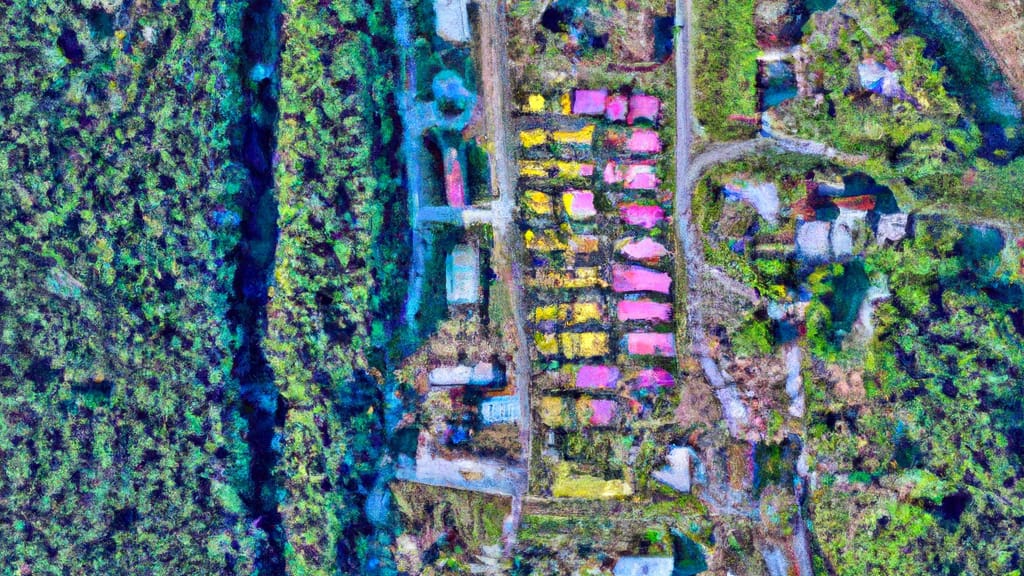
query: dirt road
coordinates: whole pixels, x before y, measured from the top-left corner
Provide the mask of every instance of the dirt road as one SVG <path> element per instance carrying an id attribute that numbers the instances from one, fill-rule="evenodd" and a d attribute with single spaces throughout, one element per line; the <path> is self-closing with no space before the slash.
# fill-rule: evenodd
<path id="1" fill-rule="evenodd" d="M 492 225 L 494 244 L 493 268 L 509 290 L 514 322 L 516 327 L 515 333 L 507 336 L 514 341 L 513 358 L 515 381 L 521 416 L 520 421 L 521 465 L 528 472 L 530 468 L 530 448 L 532 440 L 532 420 L 530 411 L 529 388 L 531 377 L 531 365 L 524 308 L 520 237 L 513 223 L 516 186 L 515 158 L 509 135 L 511 123 L 511 88 L 507 52 L 508 34 L 504 0 L 482 0 L 480 4 L 479 31 L 481 42 L 481 82 L 490 152 L 492 186 L 497 186 L 498 198 L 492 203 Z M 510 552 L 515 544 L 522 513 L 522 502 L 528 488 L 528 473 L 515 479 L 512 497 L 512 511 L 502 530 L 506 552 Z"/>

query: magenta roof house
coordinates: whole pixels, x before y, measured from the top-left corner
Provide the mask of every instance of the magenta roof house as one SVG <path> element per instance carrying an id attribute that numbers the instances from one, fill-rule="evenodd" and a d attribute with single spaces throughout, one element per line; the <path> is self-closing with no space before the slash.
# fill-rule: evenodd
<path id="1" fill-rule="evenodd" d="M 605 114 L 605 105 L 608 94 L 607 90 L 576 90 L 574 94 L 572 108 L 572 113 L 576 115 L 601 115 Z"/>
<path id="2" fill-rule="evenodd" d="M 582 220 L 594 217 L 597 213 L 594 203 L 594 196 L 593 192 L 584 190 L 567 190 L 563 196 L 563 201 L 566 212 L 569 217 L 575 220 Z"/>
<path id="3" fill-rule="evenodd" d="M 615 401 L 606 399 L 591 399 L 589 402 L 589 412 L 590 410 L 589 424 L 596 426 L 606 426 L 611 424 L 617 412 L 617 405 Z"/>
<path id="4" fill-rule="evenodd" d="M 670 387 L 674 385 L 674 378 L 669 372 L 661 368 L 654 368 L 641 371 L 634 376 L 630 383 L 633 388 L 638 389 L 645 389 L 666 387 Z"/>
<path id="5" fill-rule="evenodd" d="M 669 254 L 665 246 L 649 237 L 645 237 L 638 241 L 632 239 L 632 238 L 621 241 L 617 250 L 625 256 L 633 260 L 650 260 L 655 261 Z"/>
<path id="6" fill-rule="evenodd" d="M 585 365 L 579 367 L 575 379 L 575 386 L 578 388 L 615 388 L 620 376 L 620 370 L 616 367 L 599 365 L 597 366 Z"/>
<path id="7" fill-rule="evenodd" d="M 459 161 L 459 152 L 454 148 L 449 148 L 444 157 L 444 173 L 446 197 L 449 206 L 461 208 L 465 206 L 465 184 L 461 165 Z"/>
<path id="8" fill-rule="evenodd" d="M 650 300 L 623 300 L 618 302 L 617 307 L 617 316 L 620 321 L 642 321 L 665 322 L 670 320 L 672 312 L 671 304 L 655 302 Z"/>
<path id="9" fill-rule="evenodd" d="M 653 123 L 657 122 L 660 112 L 660 100 L 656 97 L 644 95 L 632 95 L 629 101 L 629 110 L 627 119 L 627 123 L 631 125 L 638 120 L 645 120 Z"/>
<path id="10" fill-rule="evenodd" d="M 672 279 L 668 274 L 640 266 L 633 266 L 613 265 L 613 290 L 617 293 L 650 291 L 669 295 Z"/>
<path id="11" fill-rule="evenodd" d="M 675 355 L 674 336 L 670 333 L 630 333 L 625 336 L 627 350 L 630 355 L 651 355 L 656 356 L 671 357 Z"/>
<path id="12" fill-rule="evenodd" d="M 659 184 L 659 180 L 655 173 L 655 167 L 647 164 L 635 164 L 627 166 L 624 178 L 625 184 L 625 188 L 631 190 L 655 190 Z"/>
<path id="13" fill-rule="evenodd" d="M 622 95 L 612 95 L 607 98 L 606 103 L 605 116 L 607 120 L 614 122 L 621 122 L 626 120 L 628 105 L 628 100 L 626 96 Z"/>
<path id="14" fill-rule="evenodd" d="M 647 229 L 652 229 L 665 219 L 665 215 L 664 211 L 660 206 L 643 205 L 632 203 L 620 205 L 620 214 L 624 222 L 630 225 L 638 226 Z"/>
<path id="15" fill-rule="evenodd" d="M 662 152 L 662 144 L 657 132 L 647 129 L 641 129 L 632 131 L 626 144 L 627 149 L 631 152 L 642 154 L 656 154 Z"/>

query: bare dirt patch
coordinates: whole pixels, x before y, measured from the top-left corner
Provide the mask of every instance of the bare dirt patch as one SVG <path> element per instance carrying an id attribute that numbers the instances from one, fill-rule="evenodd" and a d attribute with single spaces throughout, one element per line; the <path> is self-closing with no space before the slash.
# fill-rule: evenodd
<path id="1" fill-rule="evenodd" d="M 1024 101 L 1024 0 L 949 0 L 951 4 L 961 11 L 976 30 L 1006 76 L 1019 101 Z"/>

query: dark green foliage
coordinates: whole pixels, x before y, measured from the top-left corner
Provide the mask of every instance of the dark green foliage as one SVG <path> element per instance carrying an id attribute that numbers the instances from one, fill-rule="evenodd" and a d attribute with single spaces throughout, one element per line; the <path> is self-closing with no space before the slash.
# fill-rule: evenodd
<path id="1" fill-rule="evenodd" d="M 281 506 L 287 538 L 286 559 L 292 574 L 363 573 L 374 535 L 363 517 L 363 494 L 372 487 L 381 450 L 380 370 L 386 368 L 372 356 L 388 334 L 391 318 L 377 311 L 400 311 L 405 273 L 400 246 L 406 226 L 405 201 L 391 175 L 401 173 L 392 163 L 395 147 L 392 90 L 393 63 L 389 60 L 386 3 L 382 0 L 318 2 L 294 0 L 284 2 L 281 112 L 276 179 L 281 227 L 273 292 L 268 308 L 269 332 L 264 346 L 286 405 L 281 476 L 285 495 Z"/>
<path id="2" fill-rule="evenodd" d="M 894 296 L 876 312 L 877 335 L 868 352 L 865 380 L 869 403 L 842 429 L 817 428 L 811 439 L 823 458 L 835 463 L 853 483 L 876 482 L 884 488 L 861 511 L 847 500 L 852 496 L 827 490 L 814 513 L 818 536 L 840 574 L 863 574 L 897 568 L 905 574 L 1008 573 L 1021 567 L 1021 558 L 1005 551 L 1021 549 L 1024 499 L 1020 481 L 1024 473 L 1020 444 L 1024 431 L 1020 417 L 1024 395 L 1024 340 L 1020 325 L 1021 302 L 1007 286 L 1019 286 L 1000 266 L 1002 239 L 995 230 L 966 227 L 924 219 L 915 224 L 915 237 L 898 248 L 885 248 L 868 257 L 866 268 L 887 275 Z M 851 522 L 857 525 L 883 515 L 890 520 L 860 535 L 846 547 Z M 916 551 L 912 559 L 904 559 L 900 552 L 910 546 Z M 856 446 L 857 437 L 867 441 Z"/>
<path id="3" fill-rule="evenodd" d="M 262 535 L 251 528 L 241 497 L 247 492 L 248 451 L 241 439 L 245 425 L 235 412 L 239 388 L 231 373 L 235 337 L 225 322 L 234 271 L 230 255 L 239 238 L 235 198 L 247 176 L 229 155 L 237 124 L 239 20 L 245 3 L 208 1 L 145 3 L 35 2 L 5 2 L 0 38 L 0 223 L 0 525 L 0 572 L 43 574 L 252 574 Z"/>
<path id="4" fill-rule="evenodd" d="M 756 133 L 756 127 L 728 118 L 732 115 L 751 117 L 757 114 L 757 57 L 759 53 L 754 25 L 754 0 L 695 0 L 693 9 L 695 21 L 693 43 L 696 88 L 695 111 L 697 118 L 710 137 L 716 140 L 750 137 Z"/>

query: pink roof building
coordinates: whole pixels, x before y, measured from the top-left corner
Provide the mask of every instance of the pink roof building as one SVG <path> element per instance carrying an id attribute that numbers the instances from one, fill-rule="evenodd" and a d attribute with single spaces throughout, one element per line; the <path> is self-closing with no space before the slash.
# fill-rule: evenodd
<path id="1" fill-rule="evenodd" d="M 626 120 L 628 105 L 628 100 L 626 96 L 622 95 L 610 95 L 606 101 L 605 116 L 607 120 L 614 122 L 621 122 Z"/>
<path id="2" fill-rule="evenodd" d="M 621 168 L 618 167 L 617 163 L 613 161 L 609 161 L 604 168 L 603 176 L 605 183 L 612 184 L 622 182 L 624 178 Z"/>
<path id="3" fill-rule="evenodd" d="M 578 171 L 579 176 L 584 177 L 589 177 L 593 175 L 594 171 L 594 164 L 581 164 L 579 167 L 579 173 Z"/>
<path id="4" fill-rule="evenodd" d="M 618 302 L 617 309 L 617 316 L 620 321 L 627 321 L 636 320 L 645 321 L 666 322 L 670 320 L 672 313 L 672 308 L 670 304 L 656 302 L 649 300 L 623 300 Z"/>
<path id="5" fill-rule="evenodd" d="M 658 186 L 659 181 L 655 174 L 655 167 L 647 164 L 631 164 L 626 166 L 624 171 L 615 161 L 609 161 L 606 165 L 603 173 L 604 181 L 609 184 L 613 184 L 624 182 L 627 189 L 654 190 Z"/>
<path id="6" fill-rule="evenodd" d="M 632 131 L 626 144 L 627 149 L 632 153 L 655 154 L 662 152 L 662 145 L 658 133 L 652 130 L 646 129 L 641 129 Z"/>
<path id="7" fill-rule="evenodd" d="M 596 216 L 597 212 L 594 205 L 594 195 L 592 191 L 576 190 L 568 190 L 563 196 L 564 206 L 569 217 L 575 220 L 581 220 L 591 218 Z"/>
<path id="8" fill-rule="evenodd" d="M 625 188 L 632 190 L 653 190 L 657 188 L 659 181 L 656 175 L 654 166 L 643 164 L 634 164 L 627 167 L 624 178 L 625 184 Z"/>
<path id="9" fill-rule="evenodd" d="M 605 113 L 605 108 L 606 100 L 608 95 L 607 90 L 575 90 L 574 95 L 572 109 L 572 113 L 576 115 L 601 115 Z"/>
<path id="10" fill-rule="evenodd" d="M 629 354 L 634 355 L 652 355 L 659 356 L 670 357 L 675 356 L 674 335 L 669 333 L 630 333 L 626 335 L 626 347 Z"/>
<path id="11" fill-rule="evenodd" d="M 643 205 L 632 203 L 620 205 L 620 214 L 624 222 L 630 225 L 639 226 L 646 229 L 651 229 L 658 225 L 665 217 L 664 211 L 660 206 Z"/>
<path id="12" fill-rule="evenodd" d="M 618 293 L 648 291 L 669 294 L 672 280 L 668 274 L 639 266 L 633 266 L 613 265 L 613 290 Z"/>
<path id="13" fill-rule="evenodd" d="M 449 148 L 444 157 L 445 185 L 446 198 L 449 206 L 456 207 L 465 207 L 465 186 L 460 161 L 459 163 L 458 152 L 455 148 Z"/>
<path id="14" fill-rule="evenodd" d="M 617 405 L 615 401 L 606 399 L 590 399 L 589 406 L 591 412 L 589 420 L 590 424 L 596 426 L 604 426 L 610 424 L 614 418 L 617 412 Z"/>
<path id="15" fill-rule="evenodd" d="M 585 365 L 579 367 L 575 380 L 575 386 L 578 388 L 605 388 L 614 389 L 620 377 L 620 372 L 618 368 L 613 366 L 595 366 Z"/>
<path id="16" fill-rule="evenodd" d="M 645 237 L 638 241 L 626 240 L 624 245 L 619 248 L 619 252 L 629 258 L 635 260 L 657 260 L 670 253 L 665 246 L 649 237 Z"/>
<path id="17" fill-rule="evenodd" d="M 631 125 L 638 119 L 646 120 L 652 122 L 657 122 L 660 111 L 660 100 L 656 97 L 644 95 L 632 95 L 629 101 L 629 110 L 627 118 L 627 123 Z"/>
<path id="18" fill-rule="evenodd" d="M 670 387 L 674 385 L 674 378 L 669 372 L 661 368 L 653 368 L 640 371 L 631 381 L 631 386 L 635 389 L 646 389 L 664 387 Z"/>

